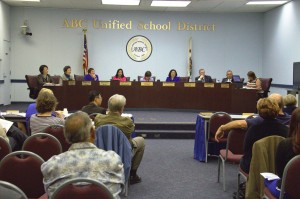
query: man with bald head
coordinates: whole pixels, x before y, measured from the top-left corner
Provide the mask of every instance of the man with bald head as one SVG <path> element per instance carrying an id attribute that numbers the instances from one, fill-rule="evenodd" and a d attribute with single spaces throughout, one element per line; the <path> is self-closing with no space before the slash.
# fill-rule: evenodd
<path id="1" fill-rule="evenodd" d="M 225 131 L 229 131 L 233 129 L 239 128 L 243 129 L 247 129 L 254 125 L 261 124 L 264 120 L 262 117 L 258 116 L 254 118 L 247 118 L 244 120 L 236 120 L 220 126 L 217 131 L 215 135 L 215 139 L 218 141 L 219 139 L 223 137 Z M 283 112 L 283 100 L 281 95 L 277 93 L 272 93 L 268 98 L 275 100 L 278 105 L 280 109 L 279 113 L 276 118 L 276 120 L 282 124 L 287 125 L 289 124 L 290 120 L 290 115 L 287 114 Z"/>
<path id="2" fill-rule="evenodd" d="M 134 130 L 135 125 L 134 124 L 131 118 L 122 116 L 123 111 L 126 104 L 126 98 L 122 95 L 116 94 L 112 96 L 111 96 L 108 101 L 108 110 L 109 110 L 107 115 L 99 114 L 96 116 L 94 121 L 95 123 L 96 128 L 103 125 L 109 124 L 118 127 L 125 135 L 128 139 L 131 144 L 133 153 L 131 169 L 130 174 L 130 184 L 133 184 L 141 182 L 141 177 L 137 175 L 137 170 L 141 162 L 144 152 L 145 147 L 144 138 L 140 137 L 131 138 L 131 135 Z"/>
<path id="3" fill-rule="evenodd" d="M 106 185 L 115 198 L 119 198 L 119 194 L 121 191 L 121 185 L 124 185 L 124 180 L 125 182 L 123 165 L 120 156 L 113 151 L 105 151 L 96 147 L 95 145 L 89 142 L 91 135 L 95 133 L 92 123 L 88 115 L 84 112 L 78 111 L 68 117 L 65 121 L 65 127 L 64 134 L 67 141 L 72 144 L 68 151 L 52 157 L 46 162 L 41 165 L 41 170 L 44 177 L 43 181 L 46 192 L 50 198 L 55 190 L 66 181 L 78 177 L 90 178 L 98 181 Z"/>

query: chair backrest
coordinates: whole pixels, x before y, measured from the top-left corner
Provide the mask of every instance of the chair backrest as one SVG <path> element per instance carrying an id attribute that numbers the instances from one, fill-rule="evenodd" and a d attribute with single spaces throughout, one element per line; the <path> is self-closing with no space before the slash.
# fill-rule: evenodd
<path id="1" fill-rule="evenodd" d="M 112 150 L 116 152 L 121 158 L 124 165 L 125 179 L 126 182 L 128 178 L 130 172 L 132 153 L 132 148 L 130 143 L 124 133 L 118 128 L 112 125 L 104 125 L 102 126 L 101 126 L 96 129 L 96 133 L 95 144 L 98 148 L 106 150 Z"/>
<path id="2" fill-rule="evenodd" d="M 65 182 L 57 188 L 50 199 L 80 199 L 84 198 L 89 199 L 112 199 L 114 198 L 112 194 L 106 186 L 100 182 L 92 179 L 86 178 L 74 178 L 76 179 L 72 179 Z"/>
<path id="3" fill-rule="evenodd" d="M 269 90 L 272 82 L 272 78 L 259 78 L 261 82 L 261 86 L 263 91 L 264 91 L 264 93 L 263 97 L 267 97 L 268 95 Z"/>
<path id="4" fill-rule="evenodd" d="M 25 193 L 28 198 L 37 198 L 41 196 L 45 193 L 43 182 L 43 176 L 41 170 L 41 166 L 45 161 L 39 156 L 31 152 L 27 151 L 17 151 L 11 153 L 4 157 L 0 163 L 0 180 L 6 181 L 11 183 L 15 185 L 21 189 Z"/>
<path id="5" fill-rule="evenodd" d="M 185 77 L 179 77 L 181 83 L 182 82 L 189 82 L 190 78 L 189 76 Z"/>
<path id="6" fill-rule="evenodd" d="M 245 78 L 240 78 L 241 82 L 244 82 Z"/>
<path id="7" fill-rule="evenodd" d="M 242 155 L 244 154 L 243 145 L 244 147 L 244 139 L 246 134 L 246 130 L 244 129 L 232 129 L 229 133 L 227 139 L 227 144 L 226 149 L 231 151 L 233 154 L 237 154 Z M 227 158 L 227 153 L 226 156 Z"/>
<path id="8" fill-rule="evenodd" d="M 0 181 L 0 186 L 1 198 L 10 199 L 27 199 L 27 197 L 23 191 L 20 188 L 13 184 L 5 181 Z"/>
<path id="9" fill-rule="evenodd" d="M 55 137 L 60 141 L 62 147 L 62 151 L 64 152 L 68 150 L 71 145 L 72 144 L 69 144 L 66 140 L 65 136 L 64 135 L 64 126 L 60 125 L 51 125 L 49 126 L 42 131 L 43 133 L 47 133 L 54 136 Z"/>
<path id="10" fill-rule="evenodd" d="M 217 112 L 215 113 L 211 116 L 211 117 L 209 121 L 209 133 L 214 136 L 218 128 L 222 125 L 226 124 L 231 121 L 231 117 L 228 113 L 224 112 Z"/>
<path id="11" fill-rule="evenodd" d="M 126 77 L 126 81 L 130 81 L 130 77 Z"/>
<path id="12" fill-rule="evenodd" d="M 216 78 L 212 78 L 212 82 L 215 83 L 216 83 Z"/>
<path id="13" fill-rule="evenodd" d="M 62 147 L 60 141 L 52 135 L 45 133 L 37 133 L 33 135 L 32 135 L 26 139 L 21 150 L 30 151 L 37 154 L 38 155 L 45 161 L 47 161 L 49 159 L 54 155 L 58 155 L 58 154 L 62 153 Z"/>
<path id="14" fill-rule="evenodd" d="M 63 81 L 62 80 L 61 76 L 55 75 L 56 76 L 51 76 L 53 82 L 51 82 L 55 84 L 59 84 Z"/>
<path id="15" fill-rule="evenodd" d="M 82 75 L 75 75 L 74 73 L 74 80 L 77 81 L 83 81 L 84 80 L 84 76 Z"/>
<path id="16" fill-rule="evenodd" d="M 37 79 L 37 75 L 25 75 L 26 83 L 27 81 L 28 88 L 30 92 L 29 93 L 29 97 L 33 99 L 36 99 L 38 95 L 39 91 L 38 83 Z"/>
<path id="17" fill-rule="evenodd" d="M 284 192 L 288 197 L 289 198 L 299 198 L 300 194 L 300 183 L 299 185 L 300 177 L 300 155 L 297 155 L 289 161 L 287 165 L 285 167 L 283 175 L 281 188 L 280 199 L 283 199 L 284 197 Z"/>
<path id="18" fill-rule="evenodd" d="M 0 137 L 0 162 L 7 154 L 11 153 L 12 150 L 10 144 L 2 137 Z"/>

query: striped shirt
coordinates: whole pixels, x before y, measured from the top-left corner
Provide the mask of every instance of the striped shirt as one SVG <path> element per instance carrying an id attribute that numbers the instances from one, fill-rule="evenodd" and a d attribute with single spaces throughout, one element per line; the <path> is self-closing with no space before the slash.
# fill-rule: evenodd
<path id="1" fill-rule="evenodd" d="M 247 87 L 250 88 L 257 88 L 256 83 L 257 79 L 253 80 L 250 82 L 249 80 L 247 83 Z"/>
<path id="2" fill-rule="evenodd" d="M 64 125 L 64 120 L 58 117 L 48 116 L 38 116 L 35 114 L 33 114 L 30 118 L 30 124 L 31 134 L 40 133 L 47 127 L 51 125 Z"/>

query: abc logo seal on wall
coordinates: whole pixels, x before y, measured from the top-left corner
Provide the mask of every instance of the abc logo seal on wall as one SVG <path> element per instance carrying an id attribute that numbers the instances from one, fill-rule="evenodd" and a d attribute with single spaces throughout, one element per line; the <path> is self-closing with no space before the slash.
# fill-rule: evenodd
<path id="1" fill-rule="evenodd" d="M 152 50 L 152 45 L 148 38 L 145 37 L 140 35 L 139 35 L 132 37 L 127 43 L 127 44 L 126 48 L 128 56 L 133 60 L 137 62 L 141 62 L 146 60 L 151 56 Z"/>

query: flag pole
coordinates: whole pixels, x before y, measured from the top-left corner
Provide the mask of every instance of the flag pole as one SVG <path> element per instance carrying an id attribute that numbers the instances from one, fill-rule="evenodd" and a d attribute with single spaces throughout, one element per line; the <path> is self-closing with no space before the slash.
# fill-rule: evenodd
<path id="1" fill-rule="evenodd" d="M 88 74 L 87 73 L 88 67 L 88 53 L 87 42 L 86 35 L 87 29 L 85 28 L 83 29 L 82 30 L 84 34 L 84 44 L 83 59 L 83 66 L 82 64 L 84 75 Z"/>

